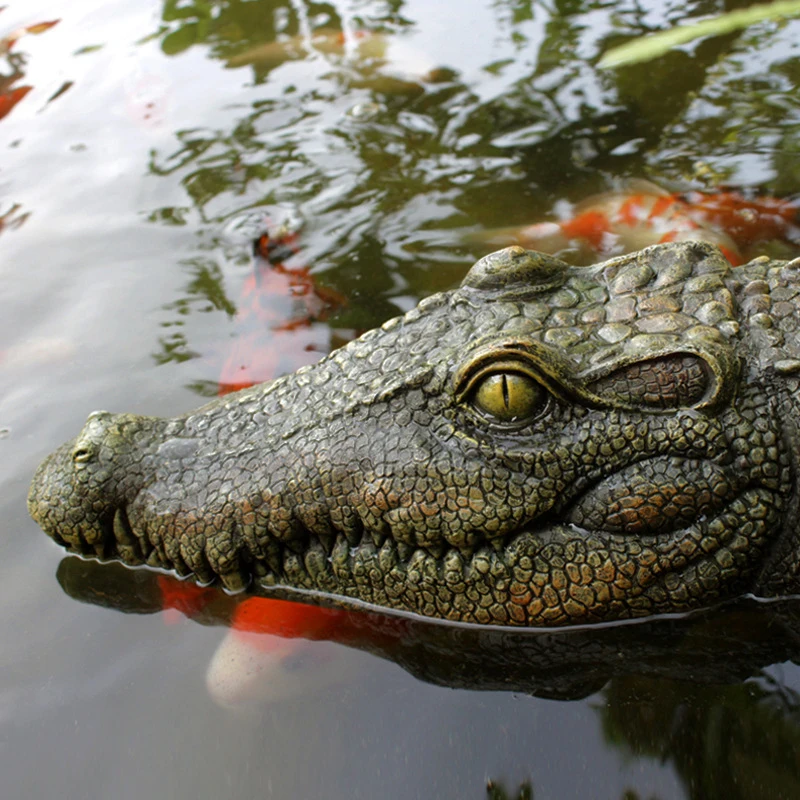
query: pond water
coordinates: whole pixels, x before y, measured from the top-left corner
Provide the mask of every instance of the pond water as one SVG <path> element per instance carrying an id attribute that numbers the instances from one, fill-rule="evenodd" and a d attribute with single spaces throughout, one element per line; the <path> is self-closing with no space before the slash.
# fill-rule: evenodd
<path id="1" fill-rule="evenodd" d="M 728 186 L 788 198 L 800 194 L 800 20 L 768 24 L 687 46 L 651 63 L 604 73 L 593 66 L 604 50 L 629 37 L 748 3 L 489 0 L 339 0 L 115 0 L 6 0 L 0 20 L 0 76 L 0 462 L 2 553 L 0 579 L 0 771 L 3 797 L 525 798 L 800 797 L 800 671 L 795 664 L 800 614 L 792 604 L 736 607 L 694 620 L 539 638 L 411 624 L 400 642 L 385 633 L 295 644 L 273 655 L 258 686 L 236 686 L 236 697 L 210 691 L 208 673 L 234 602 L 221 594 L 203 619 L 160 611 L 155 576 L 68 558 L 28 519 L 24 500 L 35 465 L 98 408 L 165 416 L 185 411 L 215 393 L 228 346 L 241 333 L 236 312 L 265 213 L 298 229 L 295 263 L 309 265 L 315 286 L 328 297 L 344 298 L 324 320 L 275 332 L 276 371 L 292 369 L 459 281 L 470 264 L 487 250 L 480 232 L 550 219 L 566 204 L 643 177 L 675 192 Z M 297 313 L 278 299 L 270 314 Z M 547 669 L 528 675 L 526 665 L 544 661 Z"/>

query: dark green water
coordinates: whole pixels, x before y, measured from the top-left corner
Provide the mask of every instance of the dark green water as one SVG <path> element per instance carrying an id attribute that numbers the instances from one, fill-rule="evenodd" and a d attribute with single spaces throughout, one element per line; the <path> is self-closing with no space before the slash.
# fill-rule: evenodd
<path id="1" fill-rule="evenodd" d="M 22 35 L 0 59 L 0 91 L 33 87 L 0 122 L 0 542 L 0 768 L 2 797 L 129 798 L 495 798 L 529 783 L 536 798 L 790 798 L 800 796 L 800 736 L 797 608 L 744 608 L 690 623 L 667 622 L 645 632 L 520 639 L 418 630 L 393 652 L 311 642 L 270 674 L 269 701 L 248 700 L 245 711 L 220 708 L 207 694 L 204 674 L 224 631 L 185 620 L 167 624 L 159 614 L 121 614 L 115 593 L 127 579 L 112 573 L 113 590 L 82 604 L 108 573 L 77 572 L 78 589 L 66 594 L 56 577 L 62 554 L 26 516 L 24 498 L 34 466 L 97 408 L 169 415 L 199 404 L 217 381 L 243 279 L 251 267 L 249 231 L 264 209 L 298 220 L 302 261 L 311 265 L 317 282 L 349 298 L 347 306 L 309 335 L 279 339 L 290 359 L 307 357 L 411 307 L 424 295 L 454 286 L 482 249 L 469 235 L 483 229 L 539 222 L 559 206 L 642 176 L 670 189 L 707 189 L 724 184 L 786 197 L 800 193 L 800 21 L 767 25 L 694 44 L 648 64 L 602 74 L 593 65 L 604 50 L 623 39 L 743 3 L 530 2 L 497 0 L 166 2 L 9 0 L 0 14 L 0 37 L 29 24 L 60 20 L 42 33 Z M 142 604 L 148 587 L 121 587 Z"/>

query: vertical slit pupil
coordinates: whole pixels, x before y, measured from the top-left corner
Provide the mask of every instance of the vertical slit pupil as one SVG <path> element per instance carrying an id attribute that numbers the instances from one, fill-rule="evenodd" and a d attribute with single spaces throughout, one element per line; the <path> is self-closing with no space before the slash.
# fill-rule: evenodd
<path id="1" fill-rule="evenodd" d="M 509 410 L 510 406 L 509 390 L 507 377 L 504 373 L 502 376 L 502 387 L 503 399 L 506 410 Z"/>

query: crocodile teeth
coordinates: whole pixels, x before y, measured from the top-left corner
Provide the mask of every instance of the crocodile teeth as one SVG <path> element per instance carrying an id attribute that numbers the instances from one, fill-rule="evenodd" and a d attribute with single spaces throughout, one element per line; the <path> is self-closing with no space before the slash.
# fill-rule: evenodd
<path id="1" fill-rule="evenodd" d="M 344 529 L 344 534 L 350 546 L 355 547 L 361 543 L 364 530 L 353 527 Z"/>
<path id="2" fill-rule="evenodd" d="M 411 558 L 415 551 L 415 548 L 411 545 L 404 542 L 399 541 L 396 543 L 398 555 L 400 560 L 404 562 L 408 562 Z"/>
<path id="3" fill-rule="evenodd" d="M 266 560 L 269 571 L 275 574 L 280 574 L 283 561 L 282 547 L 277 541 L 270 539 L 265 542 Z"/>
<path id="4" fill-rule="evenodd" d="M 244 591 L 250 583 L 249 575 L 246 577 L 238 571 L 227 573 L 221 573 L 219 577 L 225 589 L 232 593 L 239 593 Z"/>
<path id="5" fill-rule="evenodd" d="M 297 539 L 284 542 L 284 548 L 289 551 L 302 556 L 307 549 L 308 543 L 308 538 L 306 537 L 302 540 L 297 540 Z"/>
<path id="6" fill-rule="evenodd" d="M 501 537 L 497 538 L 487 539 L 489 545 L 499 554 L 503 553 L 507 545 L 505 538 Z"/>
<path id="7" fill-rule="evenodd" d="M 441 543 L 437 543 L 435 544 L 430 544 L 424 547 L 424 550 L 434 557 L 434 558 L 441 559 L 444 555 L 448 548 L 445 544 Z"/>
<path id="8" fill-rule="evenodd" d="M 134 535 L 124 508 L 121 507 L 116 510 L 113 520 L 113 534 L 119 556 L 127 563 L 134 564 L 138 564 L 142 563 L 142 557 L 137 539 Z"/>
<path id="9" fill-rule="evenodd" d="M 383 544 L 387 537 L 386 534 L 376 530 L 371 530 L 370 533 L 373 542 L 376 548 L 380 548 Z"/>
<path id="10" fill-rule="evenodd" d="M 265 577 L 271 572 L 266 565 L 260 561 L 254 561 L 252 566 L 255 577 L 260 579 Z"/>

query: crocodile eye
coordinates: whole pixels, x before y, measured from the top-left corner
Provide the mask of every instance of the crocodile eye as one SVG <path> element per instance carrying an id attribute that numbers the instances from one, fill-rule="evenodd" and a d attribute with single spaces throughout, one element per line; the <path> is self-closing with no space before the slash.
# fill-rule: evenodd
<path id="1" fill-rule="evenodd" d="M 505 423 L 527 420 L 540 410 L 545 400 L 545 391 L 536 381 L 527 375 L 514 372 L 494 372 L 481 377 L 474 387 L 471 402 L 484 415 Z"/>

